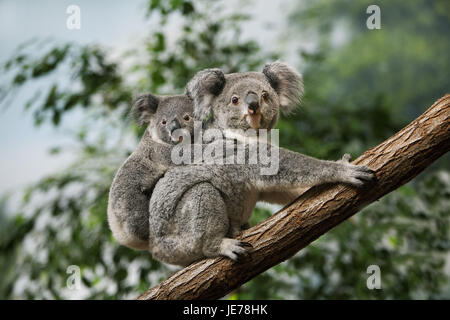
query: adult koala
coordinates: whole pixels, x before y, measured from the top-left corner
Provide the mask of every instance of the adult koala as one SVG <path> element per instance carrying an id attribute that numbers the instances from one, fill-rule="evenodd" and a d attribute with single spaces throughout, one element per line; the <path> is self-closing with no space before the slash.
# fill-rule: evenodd
<path id="1" fill-rule="evenodd" d="M 313 158 L 278 147 L 279 157 L 279 171 L 273 175 L 261 175 L 261 164 L 199 165 L 189 165 L 169 169 L 156 185 L 150 201 L 150 219 L 149 250 L 155 258 L 164 262 L 179 265 L 187 265 L 195 261 L 206 257 L 225 256 L 235 260 L 246 254 L 250 244 L 232 238 L 240 232 L 242 226 L 247 223 L 257 201 L 285 203 L 295 198 L 295 189 L 323 183 L 342 182 L 360 186 L 374 177 L 373 172 L 366 167 L 348 164 L 349 156 L 345 155 L 340 161 L 326 161 Z M 206 128 L 216 128 L 222 130 L 225 141 L 233 139 L 233 149 L 246 138 L 228 134 L 231 129 L 271 129 L 276 125 L 280 111 L 289 112 L 296 107 L 303 92 L 303 87 L 300 75 L 288 66 L 280 62 L 274 62 L 265 66 L 262 72 L 249 72 L 224 75 L 220 69 L 210 69 L 199 72 L 187 85 L 187 95 L 194 100 L 194 116 L 204 122 Z M 252 150 L 252 146 L 258 142 L 258 149 L 273 153 L 273 146 L 261 140 L 248 140 L 243 146 L 247 160 Z"/>

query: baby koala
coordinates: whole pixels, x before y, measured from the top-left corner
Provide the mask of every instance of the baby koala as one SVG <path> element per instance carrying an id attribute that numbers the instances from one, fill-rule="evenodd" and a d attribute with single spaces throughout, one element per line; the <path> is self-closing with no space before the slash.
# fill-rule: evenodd
<path id="1" fill-rule="evenodd" d="M 136 98 L 131 111 L 132 115 L 139 125 L 149 124 L 135 151 L 129 156 L 119 169 L 114 178 L 110 189 L 107 213 L 109 225 L 116 240 L 123 245 L 139 250 L 148 250 L 149 228 L 149 202 L 154 186 L 172 164 L 171 159 L 171 151 L 174 145 L 181 141 L 180 130 L 186 130 L 192 136 L 194 127 L 193 112 L 193 101 L 185 95 L 163 96 L 158 96 L 151 94 L 145 94 Z"/>

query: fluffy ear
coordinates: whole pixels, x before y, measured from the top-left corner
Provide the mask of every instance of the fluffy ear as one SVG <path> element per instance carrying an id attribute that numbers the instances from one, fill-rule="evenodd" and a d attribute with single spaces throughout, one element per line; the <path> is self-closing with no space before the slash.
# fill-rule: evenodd
<path id="1" fill-rule="evenodd" d="M 194 101 L 194 115 L 196 119 L 203 121 L 210 115 L 211 109 L 211 103 L 214 97 L 215 97 L 221 93 L 226 83 L 225 76 L 222 70 L 218 69 L 206 69 L 197 73 L 189 82 L 186 87 L 186 95 Z"/>
<path id="2" fill-rule="evenodd" d="M 150 118 L 154 115 L 157 109 L 159 102 L 159 98 L 152 94 L 145 94 L 137 96 L 133 101 L 133 105 L 132 107 L 131 114 L 132 118 L 141 126 L 150 122 Z"/>
<path id="3" fill-rule="evenodd" d="M 271 85 L 278 95 L 280 100 L 280 108 L 283 113 L 287 114 L 294 110 L 299 105 L 303 92 L 303 85 L 302 76 L 286 64 L 278 61 L 272 63 L 266 64 L 262 72 L 266 77 Z"/>

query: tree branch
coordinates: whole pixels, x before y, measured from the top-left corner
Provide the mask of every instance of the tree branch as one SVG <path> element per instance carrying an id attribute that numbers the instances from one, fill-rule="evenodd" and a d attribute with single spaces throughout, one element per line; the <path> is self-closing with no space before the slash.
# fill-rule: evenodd
<path id="1" fill-rule="evenodd" d="M 252 244 L 254 249 L 251 253 L 251 259 L 243 263 L 235 262 L 224 258 L 206 259 L 186 267 L 141 295 L 138 299 L 214 299 L 222 297 L 259 274 L 289 258 L 323 234 L 356 213 L 364 207 L 409 181 L 450 149 L 450 95 L 447 94 L 436 102 L 423 114 L 399 132 L 379 145 L 367 151 L 352 163 L 366 165 L 376 171 L 377 183 L 363 190 L 359 190 L 343 185 L 324 185 L 310 188 L 295 201 L 261 223 L 243 232 L 239 238 Z"/>

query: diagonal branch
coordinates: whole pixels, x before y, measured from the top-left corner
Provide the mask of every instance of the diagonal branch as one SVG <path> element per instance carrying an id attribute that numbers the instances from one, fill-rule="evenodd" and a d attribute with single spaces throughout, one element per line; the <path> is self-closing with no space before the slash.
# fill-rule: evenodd
<path id="1" fill-rule="evenodd" d="M 214 299 L 222 297 L 259 274 L 287 259 L 329 230 L 356 213 L 364 207 L 411 180 L 437 159 L 450 150 L 450 95 L 447 94 L 436 102 L 423 114 L 396 134 L 379 145 L 367 151 L 353 162 L 357 164 L 364 164 L 376 171 L 377 183 L 364 190 L 358 190 L 342 185 L 324 185 L 311 188 L 303 194 L 298 199 L 263 222 L 243 232 L 239 238 L 251 243 L 254 248 L 251 254 L 251 260 L 241 263 L 235 263 L 228 259 L 223 258 L 207 259 L 186 267 L 143 294 L 138 298 L 143 300 L 156 299 Z"/>

